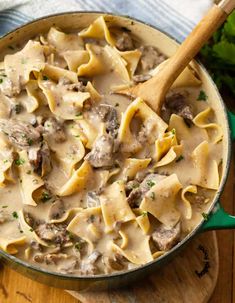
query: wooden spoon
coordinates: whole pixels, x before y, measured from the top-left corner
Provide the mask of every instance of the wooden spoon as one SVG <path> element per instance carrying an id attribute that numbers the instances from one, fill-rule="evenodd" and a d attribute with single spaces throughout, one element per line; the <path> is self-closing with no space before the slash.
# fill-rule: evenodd
<path id="1" fill-rule="evenodd" d="M 194 57 L 205 43 L 226 19 L 228 15 L 232 12 L 235 7 L 235 0 L 222 0 L 219 4 L 212 7 L 207 14 L 192 31 L 189 35 L 179 47 L 175 54 L 171 57 L 163 68 L 155 75 L 150 79 L 145 82 L 117 92 L 118 93 L 134 97 L 140 97 L 155 111 L 156 111 L 159 115 L 167 92 L 177 78 Z"/>

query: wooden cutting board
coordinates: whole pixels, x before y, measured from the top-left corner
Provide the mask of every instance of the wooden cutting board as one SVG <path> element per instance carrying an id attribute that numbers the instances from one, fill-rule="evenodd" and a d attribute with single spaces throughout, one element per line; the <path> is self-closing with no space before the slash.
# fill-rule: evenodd
<path id="1" fill-rule="evenodd" d="M 76 302 L 89 303 L 156 303 L 184 303 L 203 303 L 208 301 L 213 291 L 217 281 L 219 264 L 218 259 L 218 252 L 216 236 L 214 232 L 208 232 L 198 236 L 172 261 L 162 269 L 150 276 L 146 279 L 124 289 L 107 292 L 85 293 L 69 292 L 73 297 L 64 291 L 43 285 L 24 277 L 6 267 L 0 271 L 0 303 L 45 303 L 72 303 Z"/>

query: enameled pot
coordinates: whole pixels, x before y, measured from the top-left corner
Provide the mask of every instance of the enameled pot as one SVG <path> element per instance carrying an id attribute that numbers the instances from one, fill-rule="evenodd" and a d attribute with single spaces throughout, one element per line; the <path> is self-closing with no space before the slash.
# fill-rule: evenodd
<path id="1" fill-rule="evenodd" d="M 225 213 L 219 202 L 220 196 L 225 184 L 230 164 L 231 148 L 231 139 L 235 140 L 235 115 L 227 111 L 222 99 L 214 83 L 205 69 L 200 63 L 194 63 L 207 92 L 208 96 L 219 122 L 222 126 L 224 134 L 223 145 L 224 143 L 223 164 L 223 171 L 220 185 L 210 209 L 208 218 L 204 219 L 193 231 L 170 251 L 159 258 L 143 266 L 126 272 L 116 273 L 108 275 L 100 275 L 92 277 L 78 276 L 74 276 L 50 272 L 22 261 L 0 250 L 0 256 L 3 262 L 19 272 L 34 280 L 53 286 L 67 289 L 80 290 L 103 289 L 123 286 L 147 275 L 154 271 L 175 256 L 186 243 L 200 232 L 214 229 L 235 228 L 235 217 Z M 8 47 L 12 44 L 22 43 L 30 38 L 34 38 L 37 34 L 47 32 L 51 26 L 56 26 L 64 30 L 77 30 L 86 27 L 95 19 L 104 13 L 92 12 L 73 12 L 49 16 L 31 22 L 9 33 L 0 39 L 0 53 L 2 57 L 7 53 Z M 147 24 L 128 17 L 114 15 L 105 13 L 106 19 L 113 25 L 122 26 L 128 28 L 144 44 L 156 46 L 161 51 L 168 56 L 173 55 L 178 47 L 178 43 L 168 35 Z"/>

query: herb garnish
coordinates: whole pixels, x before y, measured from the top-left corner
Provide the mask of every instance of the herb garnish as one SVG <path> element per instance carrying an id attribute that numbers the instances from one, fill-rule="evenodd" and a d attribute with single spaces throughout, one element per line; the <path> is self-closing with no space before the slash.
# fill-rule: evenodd
<path id="1" fill-rule="evenodd" d="M 78 112 L 75 116 L 77 117 L 81 117 L 82 116 L 82 112 Z"/>
<path id="2" fill-rule="evenodd" d="M 18 166 L 23 165 L 25 162 L 25 160 L 21 158 L 15 160 L 15 164 Z"/>
<path id="3" fill-rule="evenodd" d="M 14 110 L 16 114 L 19 114 L 21 112 L 22 108 L 21 104 L 17 104 L 14 106 Z"/>
<path id="4" fill-rule="evenodd" d="M 181 155 L 176 159 L 176 162 L 179 162 L 185 158 Z"/>
<path id="5" fill-rule="evenodd" d="M 174 136 L 176 134 L 176 130 L 174 129 L 172 129 L 171 132 Z"/>
<path id="6" fill-rule="evenodd" d="M 197 100 L 198 101 L 206 101 L 208 97 L 204 91 L 202 90 L 200 90 Z"/>
<path id="7" fill-rule="evenodd" d="M 16 211 L 15 210 L 12 214 L 12 216 L 16 219 L 18 219 L 18 215 Z"/>
<path id="8" fill-rule="evenodd" d="M 7 205 L 3 205 L 2 208 L 7 208 L 8 206 Z"/>
<path id="9" fill-rule="evenodd" d="M 153 201 L 155 198 L 155 193 L 153 192 L 151 192 L 150 197 Z"/>
<path id="10" fill-rule="evenodd" d="M 3 83 L 3 79 L 1 77 L 0 80 L 0 84 Z"/>
<path id="11" fill-rule="evenodd" d="M 115 107 L 118 107 L 119 105 L 119 103 L 117 103 L 116 102 Z"/>
<path id="12" fill-rule="evenodd" d="M 33 140 L 30 138 L 28 138 L 27 141 L 29 146 L 32 146 L 33 144 Z"/>
<path id="13" fill-rule="evenodd" d="M 39 199 L 43 202 L 46 202 L 52 198 L 49 194 L 48 192 L 42 192 L 41 199 Z"/>
<path id="14" fill-rule="evenodd" d="M 43 80 L 49 80 L 49 78 L 48 77 L 44 75 L 43 78 Z"/>
<path id="15" fill-rule="evenodd" d="M 147 184 L 150 188 L 154 186 L 155 184 L 155 182 L 151 180 L 147 180 L 146 184 L 147 182 Z"/>
<path id="16" fill-rule="evenodd" d="M 76 242 L 74 246 L 76 250 L 80 251 L 81 250 L 81 246 L 82 246 L 80 242 Z"/>
<path id="17" fill-rule="evenodd" d="M 208 214 L 203 212 L 202 215 L 203 218 L 207 221 L 209 219 L 209 215 Z"/>
<path id="18" fill-rule="evenodd" d="M 144 217 L 148 215 L 148 212 L 147 211 L 143 211 L 142 214 L 143 218 Z"/>

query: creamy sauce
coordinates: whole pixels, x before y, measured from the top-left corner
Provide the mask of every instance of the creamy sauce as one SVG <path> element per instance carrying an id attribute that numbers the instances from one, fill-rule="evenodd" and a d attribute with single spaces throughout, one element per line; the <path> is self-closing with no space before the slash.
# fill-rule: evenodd
<path id="1" fill-rule="evenodd" d="M 52 271 L 76 275 L 93 275 L 126 270 L 151 261 L 158 254 L 169 250 L 195 228 L 207 211 L 219 186 L 222 162 L 222 149 L 221 136 L 217 139 L 220 129 L 211 109 L 210 115 L 205 114 L 198 124 L 195 119 L 207 110 L 206 94 L 201 86 L 176 88 L 168 94 L 160 119 L 145 103 L 113 92 L 121 85 L 133 85 L 135 79 L 151 77 L 151 71 L 166 58 L 154 48 L 141 46 L 139 53 L 130 53 L 139 46 L 137 41 L 132 41 L 131 35 L 121 30 L 111 30 L 102 38 L 95 29 L 97 25 L 105 28 L 104 21 L 97 19 L 90 30 L 69 35 L 52 28 L 48 35 L 30 43 L 21 51 L 6 56 L 0 75 L 0 124 L 1 132 L 0 179 L 1 183 L 0 194 L 0 248 L 30 263 Z M 106 44 L 113 49 L 113 57 L 105 51 Z M 136 109 L 131 107 L 136 101 Z M 215 123 L 207 128 L 207 123 Z M 70 71 L 67 66 L 74 66 Z M 113 40 L 118 48 L 114 48 Z"/>

